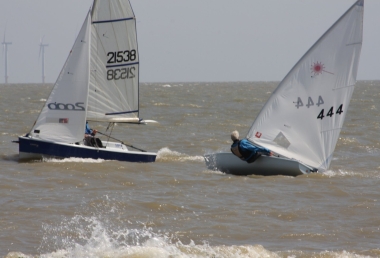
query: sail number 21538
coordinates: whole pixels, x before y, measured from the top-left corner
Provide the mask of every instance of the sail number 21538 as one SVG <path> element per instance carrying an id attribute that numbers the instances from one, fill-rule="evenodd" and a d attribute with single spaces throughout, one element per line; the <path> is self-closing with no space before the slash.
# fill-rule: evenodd
<path id="1" fill-rule="evenodd" d="M 107 64 L 120 63 L 132 61 L 135 61 L 137 57 L 136 52 L 136 50 L 132 49 L 134 50 L 129 50 L 113 52 L 108 52 L 107 55 L 108 59 Z"/>
<path id="2" fill-rule="evenodd" d="M 107 80 L 120 80 L 131 79 L 135 78 L 135 69 L 136 69 L 133 65 L 132 67 L 128 67 L 112 69 L 107 70 Z"/>

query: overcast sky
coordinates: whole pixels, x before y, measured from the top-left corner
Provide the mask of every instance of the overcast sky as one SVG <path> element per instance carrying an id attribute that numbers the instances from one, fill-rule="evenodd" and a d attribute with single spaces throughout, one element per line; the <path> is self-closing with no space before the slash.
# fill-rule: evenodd
<path id="1" fill-rule="evenodd" d="M 311 46 L 355 1 L 350 0 L 174 0 L 130 0 L 136 16 L 140 58 L 140 82 L 147 82 L 273 81 L 280 81 Z M 10 83 L 38 83 L 42 81 L 42 71 L 39 50 L 40 39 L 44 36 L 44 43 L 49 44 L 45 51 L 46 81 L 54 83 L 66 59 L 78 32 L 91 5 L 93 0 L 0 0 L 0 36 L 2 41 L 6 29 L 6 41 L 12 42 L 8 50 L 8 74 Z M 364 37 L 358 80 L 371 80 L 380 79 L 380 14 L 380 0 L 365 0 L 364 29 Z M 0 83 L 4 83 L 4 51 L 0 52 Z"/>

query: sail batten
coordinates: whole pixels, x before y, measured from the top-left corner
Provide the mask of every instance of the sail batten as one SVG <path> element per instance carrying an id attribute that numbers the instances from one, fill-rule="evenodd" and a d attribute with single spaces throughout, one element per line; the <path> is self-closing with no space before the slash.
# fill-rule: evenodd
<path id="1" fill-rule="evenodd" d="M 133 63 L 126 64 L 112 65 L 107 65 L 106 68 L 118 67 L 129 66 L 138 65 L 139 63 L 140 62 L 137 62 Z"/>
<path id="2" fill-rule="evenodd" d="M 136 19 L 133 17 L 128 18 L 118 19 L 112 20 L 96 21 L 92 21 L 92 24 L 103 23 L 110 23 L 124 21 L 132 20 Z"/>
<path id="3" fill-rule="evenodd" d="M 133 110 L 135 111 L 127 111 L 121 112 L 111 113 L 107 113 L 104 115 L 118 115 L 122 114 L 135 113 L 140 112 L 137 110 Z"/>
<path id="4" fill-rule="evenodd" d="M 355 87 L 357 85 L 353 84 L 355 85 L 349 85 L 338 88 L 334 88 L 333 91 L 339 90 L 351 87 Z"/>

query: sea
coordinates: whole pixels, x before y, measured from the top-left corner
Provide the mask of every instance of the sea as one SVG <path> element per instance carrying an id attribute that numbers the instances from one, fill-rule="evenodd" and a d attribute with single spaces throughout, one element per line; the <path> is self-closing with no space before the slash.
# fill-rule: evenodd
<path id="1" fill-rule="evenodd" d="M 230 132 L 237 129 L 244 138 L 257 114 L 279 82 L 154 83 L 142 83 L 140 89 L 140 117 L 158 121 L 147 125 L 131 125 L 117 124 L 113 130 L 113 137 L 129 145 L 158 153 L 156 163 L 134 163 L 76 158 L 57 159 L 51 158 L 24 162 L 19 160 L 17 139 L 30 131 L 52 88 L 52 84 L 0 84 L 0 258 L 67 258 L 71 257 L 128 258 L 237 258 L 241 257 L 292 258 L 341 258 L 380 257 L 380 81 L 358 81 L 328 172 L 293 177 L 283 176 L 235 176 L 207 169 L 203 156 L 215 152 L 228 151 L 231 143 Z M 107 124 L 91 123 L 91 127 L 106 133 Z"/>

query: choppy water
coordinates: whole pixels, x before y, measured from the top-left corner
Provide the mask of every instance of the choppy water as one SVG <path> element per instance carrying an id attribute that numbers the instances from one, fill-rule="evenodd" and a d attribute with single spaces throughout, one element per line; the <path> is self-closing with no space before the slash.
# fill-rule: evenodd
<path id="1" fill-rule="evenodd" d="M 361 81 L 357 85 L 340 139 L 329 171 L 323 174 L 315 174 L 296 177 L 240 177 L 207 170 L 202 157 L 206 153 L 228 150 L 230 142 L 229 133 L 236 128 L 244 135 L 248 130 L 254 118 L 278 83 L 272 82 L 234 83 L 194 83 L 142 84 L 141 89 L 141 118 L 157 120 L 161 123 L 145 126 L 117 126 L 114 136 L 126 142 L 150 151 L 158 151 L 157 163 L 145 164 L 77 159 L 51 160 L 22 163 L 18 162 L 18 146 L 10 141 L 29 131 L 50 91 L 52 85 L 0 85 L 0 257 L 188 257 L 380 257 L 380 162 L 379 117 L 380 81 Z M 102 132 L 106 125 L 92 124 Z"/>

